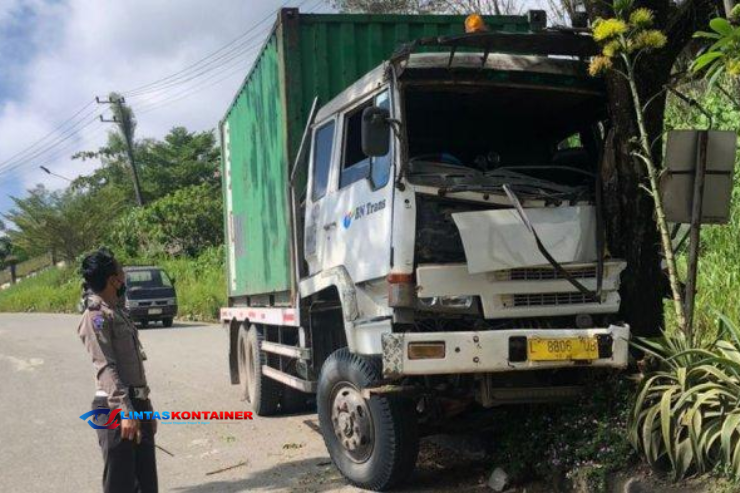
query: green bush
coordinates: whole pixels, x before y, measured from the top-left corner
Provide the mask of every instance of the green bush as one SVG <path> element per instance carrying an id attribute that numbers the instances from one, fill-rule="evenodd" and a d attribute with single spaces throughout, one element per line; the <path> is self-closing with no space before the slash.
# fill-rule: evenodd
<path id="1" fill-rule="evenodd" d="M 690 474 L 707 472 L 723 465 L 735 478 L 740 478 L 740 331 L 725 317 L 720 317 L 721 328 L 717 337 L 712 340 L 705 339 L 696 345 L 691 345 L 680 331 L 671 332 L 656 340 L 642 340 L 635 344 L 647 354 L 650 367 L 643 376 L 629 424 L 629 437 L 631 442 L 645 457 L 651 466 L 669 470 L 675 480 Z"/>
<path id="2" fill-rule="evenodd" d="M 109 235 L 111 246 L 131 257 L 137 256 L 180 255 L 195 256 L 207 248 L 221 244 L 223 240 L 223 220 L 222 201 L 219 188 L 209 184 L 203 184 L 180 189 L 142 208 L 134 208 L 117 220 Z"/>

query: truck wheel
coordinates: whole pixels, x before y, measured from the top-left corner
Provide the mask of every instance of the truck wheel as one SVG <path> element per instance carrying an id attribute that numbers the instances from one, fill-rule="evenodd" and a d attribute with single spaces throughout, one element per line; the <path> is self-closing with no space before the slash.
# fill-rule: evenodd
<path id="1" fill-rule="evenodd" d="M 166 318 L 162 320 L 162 323 L 163 327 L 168 328 L 172 327 L 173 323 L 173 318 Z"/>
<path id="2" fill-rule="evenodd" d="M 418 453 L 419 440 L 415 412 L 412 402 L 399 396 L 373 395 L 368 401 L 362 397 L 361 390 L 382 378 L 379 360 L 352 354 L 346 347 L 334 352 L 322 366 L 317 392 L 318 415 L 322 434 L 332 460 L 343 475 L 353 484 L 364 489 L 376 490 L 386 490 L 398 484 L 408 477 L 414 469 Z"/>
<path id="3" fill-rule="evenodd" d="M 147 328 L 149 325 L 149 321 L 147 320 L 141 320 L 140 323 L 142 329 Z"/>
<path id="4" fill-rule="evenodd" d="M 243 399 L 249 403 L 254 413 L 260 416 L 274 415 L 277 410 L 280 396 L 280 384 L 266 376 L 261 371 L 266 362 L 266 358 L 260 349 L 260 344 L 262 337 L 255 326 L 251 326 L 247 332 L 243 329 L 239 330 L 238 347 L 238 360 L 239 378 Z"/>

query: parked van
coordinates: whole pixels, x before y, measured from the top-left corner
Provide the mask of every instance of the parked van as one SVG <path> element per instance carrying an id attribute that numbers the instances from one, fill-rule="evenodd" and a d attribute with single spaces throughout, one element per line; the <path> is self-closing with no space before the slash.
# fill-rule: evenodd
<path id="1" fill-rule="evenodd" d="M 176 292 L 173 278 L 169 277 L 165 271 L 159 267 L 153 266 L 136 266 L 134 267 L 124 267 L 127 288 L 125 298 L 125 305 L 132 319 L 143 327 L 148 326 L 149 322 L 161 321 L 164 327 L 171 327 L 178 308 Z"/>

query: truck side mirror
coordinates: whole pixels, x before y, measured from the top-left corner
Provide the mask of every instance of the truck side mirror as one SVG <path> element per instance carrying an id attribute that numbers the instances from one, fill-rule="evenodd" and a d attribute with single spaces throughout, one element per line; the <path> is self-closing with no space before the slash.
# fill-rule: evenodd
<path id="1" fill-rule="evenodd" d="M 365 155 L 369 157 L 380 157 L 388 154 L 390 146 L 390 122 L 389 124 L 390 113 L 388 109 L 374 106 L 363 109 L 362 118 L 362 150 Z"/>

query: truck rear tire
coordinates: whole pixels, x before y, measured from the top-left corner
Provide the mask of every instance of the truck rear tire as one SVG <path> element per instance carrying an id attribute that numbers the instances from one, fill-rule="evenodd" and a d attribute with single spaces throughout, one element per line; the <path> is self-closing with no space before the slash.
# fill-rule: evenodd
<path id="1" fill-rule="evenodd" d="M 280 398 L 281 384 L 263 374 L 262 369 L 266 362 L 266 357 L 260 349 L 260 344 L 262 340 L 262 336 L 253 324 L 248 331 L 243 328 L 239 331 L 238 344 L 238 358 L 239 380 L 241 388 L 242 398 L 248 402 L 254 413 L 260 416 L 268 416 L 276 413 Z"/>
<path id="2" fill-rule="evenodd" d="M 379 360 L 353 354 L 345 347 L 334 352 L 323 364 L 318 384 L 317 399 L 320 428 L 332 461 L 349 482 L 361 488 L 379 491 L 387 490 L 399 484 L 413 472 L 418 454 L 419 439 L 415 411 L 412 402 L 399 396 L 373 395 L 368 401 L 362 397 L 361 390 L 381 379 L 381 368 Z"/>

